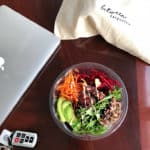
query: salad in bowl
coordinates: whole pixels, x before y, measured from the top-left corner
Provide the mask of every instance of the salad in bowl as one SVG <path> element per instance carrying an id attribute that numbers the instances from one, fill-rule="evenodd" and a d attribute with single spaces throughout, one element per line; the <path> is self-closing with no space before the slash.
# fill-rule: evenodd
<path id="1" fill-rule="evenodd" d="M 68 68 L 59 75 L 54 84 L 51 90 L 50 95 L 50 107 L 51 113 L 58 126 L 64 131 L 68 134 L 76 138 L 86 140 L 91 140 L 96 139 L 103 138 L 111 134 L 119 128 L 123 121 L 126 115 L 128 108 L 128 97 L 126 89 L 124 84 L 120 78 L 115 72 L 101 64 L 89 62 L 77 64 Z"/>

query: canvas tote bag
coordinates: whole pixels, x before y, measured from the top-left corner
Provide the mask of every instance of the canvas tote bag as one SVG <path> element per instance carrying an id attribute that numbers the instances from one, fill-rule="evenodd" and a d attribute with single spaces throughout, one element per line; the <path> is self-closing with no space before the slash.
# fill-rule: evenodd
<path id="1" fill-rule="evenodd" d="M 55 21 L 54 33 L 62 39 L 76 39 L 82 37 L 89 37 L 100 34 L 106 41 L 123 50 L 133 55 L 138 57 L 144 61 L 150 64 L 150 1 L 146 0 L 72 0 L 63 0 L 62 4 Z"/>

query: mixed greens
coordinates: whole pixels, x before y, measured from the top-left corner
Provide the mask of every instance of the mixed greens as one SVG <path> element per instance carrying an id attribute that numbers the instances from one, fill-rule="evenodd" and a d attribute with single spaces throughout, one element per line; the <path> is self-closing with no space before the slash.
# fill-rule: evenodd
<path id="1" fill-rule="evenodd" d="M 98 69 L 86 70 L 75 68 L 75 69 L 68 71 L 66 74 L 56 86 L 56 90 L 55 93 L 57 98 L 56 103 L 56 110 L 59 120 L 67 126 L 69 130 L 70 130 L 74 133 L 79 134 L 83 134 L 100 135 L 104 133 L 120 118 L 121 110 L 122 89 L 119 82 L 111 78 L 104 72 Z"/>

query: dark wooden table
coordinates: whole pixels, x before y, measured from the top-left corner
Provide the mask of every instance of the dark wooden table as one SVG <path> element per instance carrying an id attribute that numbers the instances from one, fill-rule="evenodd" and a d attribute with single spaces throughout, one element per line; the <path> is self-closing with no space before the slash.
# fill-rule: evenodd
<path id="1" fill-rule="evenodd" d="M 38 150 L 100 150 L 150 150 L 150 76 L 150 66 L 131 55 L 118 49 L 107 43 L 99 36 L 96 36 L 91 38 L 68 41 L 62 41 L 58 52 L 52 61 L 51 59 L 40 73 L 12 112 L 0 128 L 0 131 L 5 128 L 11 130 L 15 130 L 17 129 L 38 132 L 39 136 L 38 143 L 35 149 Z M 85 61 L 89 61 L 101 63 L 113 69 L 117 73 L 118 73 L 124 82 L 127 88 L 129 97 L 129 109 L 125 120 L 120 128 L 113 134 L 109 137 L 102 140 L 92 141 L 89 142 L 76 140 L 63 133 L 55 124 L 50 114 L 49 107 L 49 92 L 54 81 L 57 75 L 68 66 Z M 3 4 L 7 5 L 12 8 L 51 31 L 53 31 L 54 21 L 62 1 L 60 0 L 0 0 L 0 5 Z M 27 148 L 15 148 L 17 150 L 23 150 Z"/>

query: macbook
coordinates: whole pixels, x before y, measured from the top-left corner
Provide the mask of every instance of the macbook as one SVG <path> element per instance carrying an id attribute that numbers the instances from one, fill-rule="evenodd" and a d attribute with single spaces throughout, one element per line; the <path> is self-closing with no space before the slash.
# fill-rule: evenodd
<path id="1" fill-rule="evenodd" d="M 0 126 L 12 110 L 34 79 L 44 65 L 56 50 L 60 42 L 60 40 L 50 32 L 28 19 L 23 16 L 10 8 L 6 6 L 0 6 Z"/>

